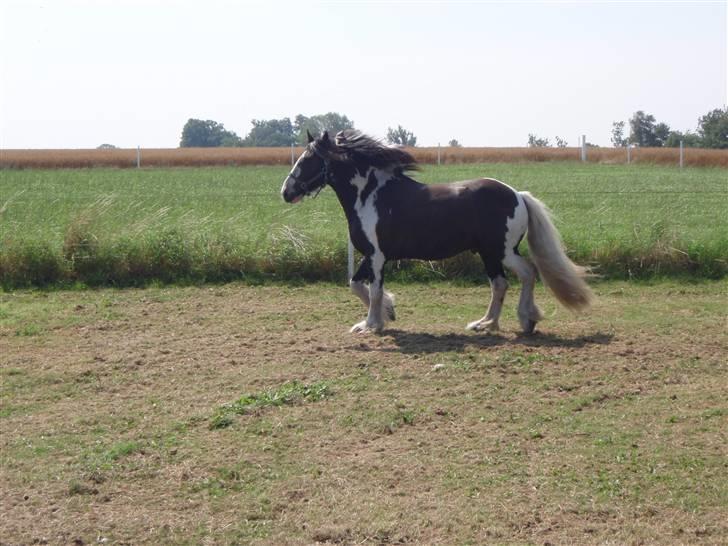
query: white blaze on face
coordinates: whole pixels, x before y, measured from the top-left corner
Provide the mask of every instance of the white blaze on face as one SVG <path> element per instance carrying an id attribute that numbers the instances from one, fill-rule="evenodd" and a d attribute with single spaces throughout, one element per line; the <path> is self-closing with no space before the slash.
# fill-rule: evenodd
<path id="1" fill-rule="evenodd" d="M 281 188 L 281 195 L 283 196 L 287 189 L 292 189 L 295 179 L 300 177 L 301 170 L 300 165 L 301 161 L 310 157 L 311 155 L 309 151 L 305 150 L 295 163 L 291 171 L 284 181 Z M 293 177 L 292 179 L 291 174 Z"/>
<path id="2" fill-rule="evenodd" d="M 281 194 L 282 196 L 285 192 L 294 182 L 293 178 L 290 176 L 298 177 L 300 174 L 300 168 L 296 166 L 294 168 L 285 179 L 281 188 Z"/>

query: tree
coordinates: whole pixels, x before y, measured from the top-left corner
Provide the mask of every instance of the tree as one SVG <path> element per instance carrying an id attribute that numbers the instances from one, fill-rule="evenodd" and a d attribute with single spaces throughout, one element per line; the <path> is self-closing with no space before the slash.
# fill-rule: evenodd
<path id="1" fill-rule="evenodd" d="M 665 123 L 659 123 L 655 126 L 654 131 L 655 145 L 659 147 L 663 147 L 671 131 L 669 126 Z"/>
<path id="2" fill-rule="evenodd" d="M 117 146 L 116 146 L 112 144 L 105 143 L 100 145 L 96 148 L 99 150 L 110 150 L 117 149 Z"/>
<path id="3" fill-rule="evenodd" d="M 699 119 L 698 126 L 698 134 L 702 141 L 702 146 L 708 148 L 715 148 L 724 149 L 728 148 L 728 106 L 724 109 L 715 109 Z"/>
<path id="4" fill-rule="evenodd" d="M 239 146 L 243 145 L 242 139 L 233 132 L 225 130 L 223 125 L 212 120 L 202 120 L 190 118 L 184 126 L 180 143 L 180 147 L 209 147 L 232 146 Z"/>
<path id="5" fill-rule="evenodd" d="M 562 139 L 558 136 L 555 137 L 556 141 L 556 146 L 559 148 L 564 148 L 568 147 L 568 142 L 564 139 Z"/>
<path id="6" fill-rule="evenodd" d="M 272 147 L 276 147 L 289 146 L 295 142 L 295 138 L 293 126 L 289 118 L 286 117 L 278 120 L 274 119 L 270 120 L 252 120 L 253 127 L 245 140 L 245 145 L 249 146 Z"/>
<path id="7" fill-rule="evenodd" d="M 462 147 L 462 146 L 457 139 L 453 139 L 448 142 L 448 146 L 451 147 Z"/>
<path id="8" fill-rule="evenodd" d="M 646 114 L 641 110 L 634 113 L 632 117 L 629 121 L 630 127 L 629 143 L 640 146 L 650 146 L 653 141 L 653 136 L 655 119 L 654 116 Z"/>
<path id="9" fill-rule="evenodd" d="M 666 147 L 680 147 L 680 141 L 683 141 L 684 147 L 702 147 L 702 140 L 698 135 L 689 131 L 683 133 L 679 131 L 671 131 L 665 140 L 664 145 Z"/>
<path id="10" fill-rule="evenodd" d="M 387 139 L 388 143 L 398 145 L 415 147 L 417 139 L 412 132 L 408 131 L 400 125 L 398 125 L 397 129 L 388 128 L 387 135 Z"/>
<path id="11" fill-rule="evenodd" d="M 220 140 L 219 147 L 240 147 L 245 145 L 244 140 L 234 133 L 226 131 Z"/>
<path id="12" fill-rule="evenodd" d="M 304 145 L 307 143 L 307 131 L 316 136 L 328 131 L 330 135 L 334 135 L 340 131 L 354 128 L 354 122 L 344 115 L 334 112 L 327 112 L 329 113 L 307 117 L 300 114 L 296 116 L 293 127 L 297 144 Z"/>
<path id="13" fill-rule="evenodd" d="M 655 117 L 640 110 L 634 113 L 632 117 L 629 121 L 630 127 L 630 131 L 629 142 L 636 145 L 646 147 L 659 147 L 663 146 L 669 135 L 670 129 L 668 125 L 664 123 L 655 124 Z"/>
<path id="14" fill-rule="evenodd" d="M 611 141 L 615 148 L 624 147 L 628 146 L 628 140 L 624 136 L 625 121 L 612 122 Z"/>
<path id="15" fill-rule="evenodd" d="M 551 147 L 549 140 L 544 138 L 540 138 L 533 134 L 529 133 L 528 138 L 528 147 Z"/>

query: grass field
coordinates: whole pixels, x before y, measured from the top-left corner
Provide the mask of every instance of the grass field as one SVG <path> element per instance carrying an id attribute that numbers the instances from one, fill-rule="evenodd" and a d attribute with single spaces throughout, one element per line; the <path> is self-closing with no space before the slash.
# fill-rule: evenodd
<path id="1" fill-rule="evenodd" d="M 463 325 L 484 313 L 488 288 L 446 283 L 390 285 L 398 297 L 398 320 L 380 336 L 350 336 L 347 327 L 362 318 L 365 310 L 343 285 L 320 283 L 305 286 L 228 284 L 220 286 L 13 292 L 0 294 L 0 489 L 0 541 L 4 544 L 579 544 L 725 544 L 728 533 L 728 427 L 725 296 L 728 286 L 725 281 L 597 282 L 595 309 L 580 317 L 561 310 L 539 287 L 536 297 L 548 316 L 535 336 L 516 335 L 515 295 L 509 296 L 500 335 L 473 335 Z"/>
<path id="2" fill-rule="evenodd" d="M 153 281 L 215 281 L 237 279 L 344 279 L 346 265 L 346 229 L 343 214 L 330 188 L 317 199 L 295 206 L 284 205 L 279 196 L 280 185 L 289 167 L 260 166 L 239 168 L 0 170 L 0 282 L 6 287 L 60 283 L 135 285 Z M 566 163 L 426 165 L 415 177 L 426 182 L 443 182 L 489 175 L 542 198 L 552 209 L 573 260 L 594 266 L 601 275 L 624 278 L 676 274 L 718 278 L 728 273 L 728 188 L 725 169 Z M 478 276 L 483 266 L 472 256 L 466 255 L 442 264 L 393 264 L 388 278 Z"/>

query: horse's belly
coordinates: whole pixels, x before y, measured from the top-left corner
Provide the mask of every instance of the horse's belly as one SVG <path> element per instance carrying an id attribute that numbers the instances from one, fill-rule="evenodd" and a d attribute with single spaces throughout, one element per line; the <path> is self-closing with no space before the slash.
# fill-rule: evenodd
<path id="1" fill-rule="evenodd" d="M 439 233 L 435 230 L 428 230 L 427 232 L 395 234 L 391 237 L 381 240 L 382 248 L 387 259 L 408 259 L 439 260 L 449 258 L 467 250 L 475 250 L 478 245 L 472 233 L 455 233 L 451 230 Z"/>

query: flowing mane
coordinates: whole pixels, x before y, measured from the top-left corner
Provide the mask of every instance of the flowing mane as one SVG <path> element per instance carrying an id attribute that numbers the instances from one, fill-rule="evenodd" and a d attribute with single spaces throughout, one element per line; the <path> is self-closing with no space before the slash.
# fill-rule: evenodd
<path id="1" fill-rule="evenodd" d="M 404 172 L 418 169 L 417 162 L 413 156 L 403 148 L 385 145 L 380 141 L 354 129 L 346 129 L 336 134 L 334 152 L 344 156 L 347 160 L 358 163 L 364 162 L 374 167 L 385 170 L 391 169 L 397 172 Z"/>

